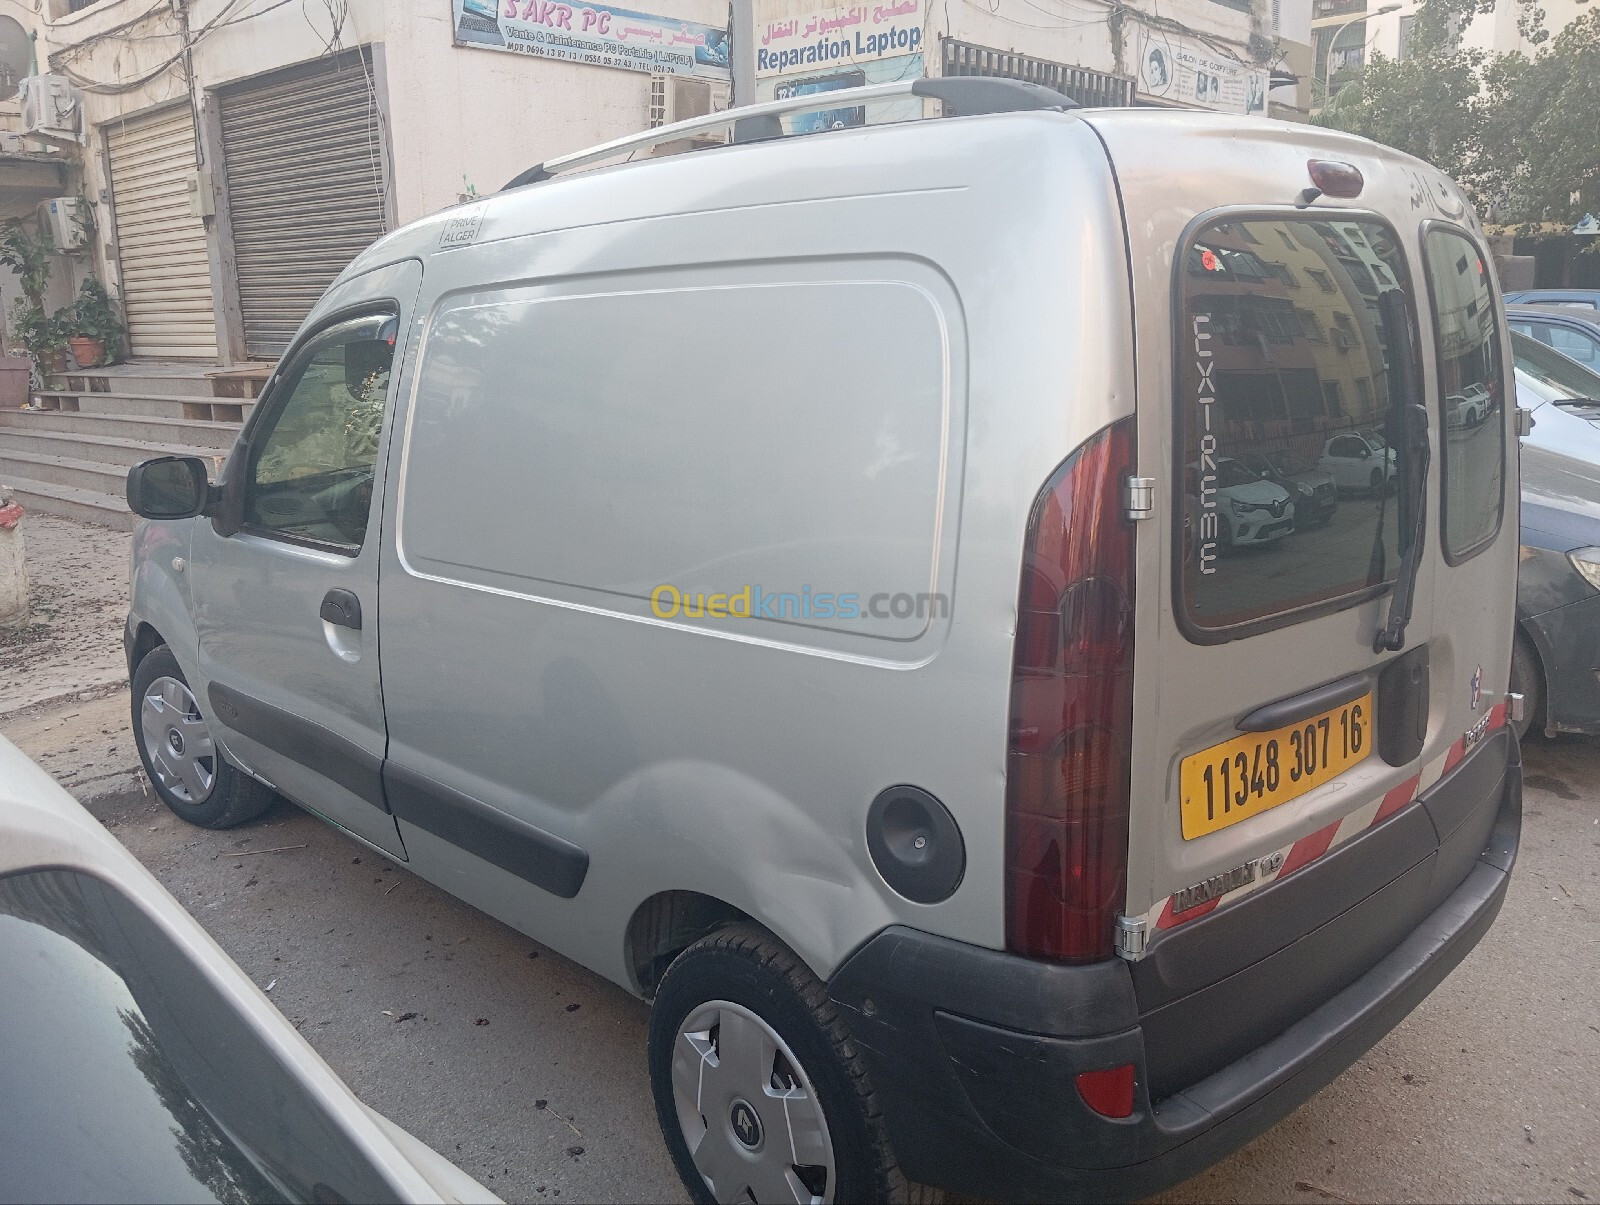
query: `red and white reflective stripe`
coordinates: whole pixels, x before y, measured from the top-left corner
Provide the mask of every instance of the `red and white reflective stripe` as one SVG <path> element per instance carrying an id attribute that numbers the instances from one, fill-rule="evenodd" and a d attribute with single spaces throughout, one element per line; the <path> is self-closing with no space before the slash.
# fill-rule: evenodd
<path id="1" fill-rule="evenodd" d="M 1146 913 L 1147 924 L 1158 930 L 1170 929 L 1210 913 L 1225 902 L 1231 902 L 1282 879 L 1325 855 L 1328 851 L 1368 829 L 1386 821 L 1456 767 L 1466 754 L 1466 733 L 1438 757 L 1381 797 L 1312 833 L 1261 858 L 1259 863 L 1278 864 L 1276 871 L 1259 873 L 1256 880 L 1181 912 L 1174 912 L 1174 897 L 1170 896 Z M 1485 720 L 1484 735 L 1505 723 L 1506 703 L 1494 705 Z"/>

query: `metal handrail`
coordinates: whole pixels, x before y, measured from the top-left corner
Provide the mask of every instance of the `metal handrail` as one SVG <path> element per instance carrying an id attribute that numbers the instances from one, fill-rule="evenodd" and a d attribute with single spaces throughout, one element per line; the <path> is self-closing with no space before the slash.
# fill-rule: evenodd
<path id="1" fill-rule="evenodd" d="M 650 129 L 535 165 L 505 184 L 503 191 L 542 181 L 570 170 L 706 132 L 732 126 L 735 143 L 782 137 L 784 132 L 778 118 L 786 114 L 841 108 L 906 97 L 937 99 L 961 115 L 1032 110 L 1063 110 L 1080 106 L 1068 96 L 1039 85 L 1014 80 L 980 77 L 948 77 L 894 82 L 810 94 L 733 108 Z"/>

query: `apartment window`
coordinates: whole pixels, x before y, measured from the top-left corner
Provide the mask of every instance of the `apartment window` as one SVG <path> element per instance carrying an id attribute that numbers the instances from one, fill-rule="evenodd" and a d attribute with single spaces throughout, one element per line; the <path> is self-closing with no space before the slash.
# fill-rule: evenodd
<path id="1" fill-rule="evenodd" d="M 1307 268 L 1307 273 L 1323 292 L 1333 294 L 1336 290 L 1329 273 L 1323 270 Z"/>
<path id="2" fill-rule="evenodd" d="M 1398 49 L 1397 56 L 1401 61 L 1409 57 L 1414 24 L 1416 19 L 1414 15 L 1407 15 L 1399 18 Z"/>
<path id="3" fill-rule="evenodd" d="M 1306 338 L 1312 342 L 1321 343 L 1326 342 L 1326 337 L 1320 321 L 1314 313 L 1308 310 L 1297 310 L 1296 315 Z"/>
<path id="4" fill-rule="evenodd" d="M 1287 265 L 1269 262 L 1265 266 L 1269 274 L 1287 287 L 1298 288 L 1300 285 L 1292 270 Z"/>

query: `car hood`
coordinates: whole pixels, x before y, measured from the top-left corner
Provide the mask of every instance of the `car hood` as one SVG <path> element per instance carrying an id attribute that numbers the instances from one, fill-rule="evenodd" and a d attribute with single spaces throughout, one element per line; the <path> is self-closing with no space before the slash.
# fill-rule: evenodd
<path id="1" fill-rule="evenodd" d="M 1219 493 L 1232 499 L 1269 507 L 1276 502 L 1289 500 L 1290 494 L 1279 485 L 1269 481 L 1261 480 L 1230 486 L 1219 487 Z"/>
<path id="2" fill-rule="evenodd" d="M 1524 530 L 1535 530 L 1557 538 L 1556 542 L 1573 548 L 1600 545 L 1600 471 L 1591 463 L 1538 447 L 1524 447 L 1522 454 L 1522 526 Z"/>

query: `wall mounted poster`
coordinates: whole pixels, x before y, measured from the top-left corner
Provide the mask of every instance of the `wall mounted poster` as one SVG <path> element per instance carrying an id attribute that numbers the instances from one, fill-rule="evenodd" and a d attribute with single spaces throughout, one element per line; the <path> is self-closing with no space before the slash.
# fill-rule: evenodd
<path id="1" fill-rule="evenodd" d="M 924 0 L 885 0 L 881 4 L 815 5 L 807 0 L 754 0 L 756 101 L 781 100 L 857 87 L 924 77 Z M 896 101 L 819 109 L 783 118 L 789 133 L 802 133 L 888 121 L 909 120 L 924 115 L 921 100 Z"/>
<path id="2" fill-rule="evenodd" d="M 1265 113 L 1268 72 L 1222 55 L 1196 40 L 1163 31 L 1145 29 L 1140 34 L 1137 88 L 1140 96 L 1192 107 L 1202 107 L 1229 113 Z"/>
<path id="3" fill-rule="evenodd" d="M 728 31 L 697 23 L 598 4 L 568 3 L 563 0 L 453 0 L 455 44 L 620 69 L 655 73 L 692 75 L 721 80 L 730 79 L 730 48 Z"/>

